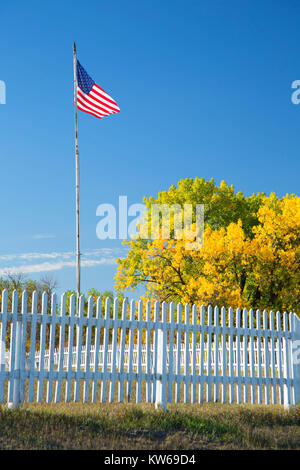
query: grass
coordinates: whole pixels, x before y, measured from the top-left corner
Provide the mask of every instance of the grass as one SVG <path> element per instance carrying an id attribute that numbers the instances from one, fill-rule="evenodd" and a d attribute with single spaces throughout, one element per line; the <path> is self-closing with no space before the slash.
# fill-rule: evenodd
<path id="1" fill-rule="evenodd" d="M 209 403 L 201 405 L 184 404 L 170 405 L 166 413 L 160 410 L 155 410 L 152 404 L 98 404 L 64 403 L 53 404 L 37 403 L 32 404 L 24 403 L 20 409 L 10 410 L 0 405 L 0 449 L 100 449 L 117 450 L 150 449 L 155 450 L 242 449 L 300 449 L 300 405 L 288 412 L 281 406 L 271 405 L 244 405 Z"/>

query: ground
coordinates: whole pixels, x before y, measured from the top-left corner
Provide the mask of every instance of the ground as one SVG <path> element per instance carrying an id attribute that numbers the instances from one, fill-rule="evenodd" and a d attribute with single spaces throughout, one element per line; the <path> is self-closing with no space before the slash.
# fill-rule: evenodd
<path id="1" fill-rule="evenodd" d="M 300 449 L 300 405 L 287 412 L 282 406 L 244 405 L 209 403 L 201 405 L 181 404 L 168 406 L 166 413 L 161 410 L 155 410 L 154 406 L 149 404 L 91 404 L 69 403 L 47 404 L 43 403 L 27 404 L 16 410 L 9 410 L 3 404 L 0 408 L 0 449 L 105 449 L 109 450 L 134 449 L 152 450 L 241 449 Z"/>

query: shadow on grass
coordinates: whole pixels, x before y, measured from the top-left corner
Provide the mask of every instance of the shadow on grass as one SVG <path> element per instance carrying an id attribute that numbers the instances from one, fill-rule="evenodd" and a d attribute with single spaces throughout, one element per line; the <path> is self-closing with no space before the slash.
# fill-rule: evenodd
<path id="1" fill-rule="evenodd" d="M 287 413 L 281 406 L 245 405 L 224 405 L 220 404 L 188 405 L 180 404 L 170 406 L 166 413 L 154 409 L 153 405 L 143 404 L 138 405 L 128 404 L 92 404 L 72 403 L 42 404 L 25 404 L 19 410 L 8 410 L 5 406 L 0 407 L 0 449 L 107 449 L 111 450 L 132 449 L 179 450 L 198 449 L 300 449 L 300 406 Z"/>

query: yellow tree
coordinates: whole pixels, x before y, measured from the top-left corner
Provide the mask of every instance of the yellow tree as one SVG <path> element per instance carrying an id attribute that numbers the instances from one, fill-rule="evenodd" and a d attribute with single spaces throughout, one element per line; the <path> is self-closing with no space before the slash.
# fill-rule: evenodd
<path id="1" fill-rule="evenodd" d="M 300 198 L 294 195 L 288 195 L 279 200 L 272 195 L 265 199 L 264 203 L 258 212 L 259 224 L 253 229 L 254 237 L 251 242 L 252 258 L 252 281 L 253 285 L 251 302 L 258 306 L 282 310 L 299 310 L 300 306 Z"/>
<path id="2" fill-rule="evenodd" d="M 132 289 L 141 284 L 145 284 L 147 297 L 170 301 L 180 301 L 189 303 L 275 309 L 299 310 L 299 238 L 300 198 L 294 195 L 288 195 L 281 199 L 272 194 L 268 197 L 261 194 L 245 198 L 239 193 L 235 195 L 234 191 L 223 182 L 215 191 L 212 182 L 184 180 L 177 187 L 171 187 L 167 193 L 160 193 L 157 200 L 152 199 L 152 203 L 178 203 L 182 205 L 187 201 L 194 204 L 205 201 L 209 212 L 205 219 L 204 245 L 200 249 L 186 250 L 185 239 L 175 239 L 172 230 L 170 239 L 146 239 L 139 238 L 128 242 L 130 249 L 125 259 L 120 260 L 116 277 L 116 287 L 120 290 Z M 195 194 L 201 189 L 198 200 Z M 209 193 L 205 200 L 204 193 Z M 150 208 L 150 198 L 147 203 Z M 241 217 L 237 218 L 239 210 Z"/>

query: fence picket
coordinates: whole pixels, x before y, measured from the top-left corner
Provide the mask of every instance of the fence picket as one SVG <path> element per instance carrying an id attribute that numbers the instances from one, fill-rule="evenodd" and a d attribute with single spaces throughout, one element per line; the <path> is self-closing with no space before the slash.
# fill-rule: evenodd
<path id="1" fill-rule="evenodd" d="M 23 403 L 25 398 L 24 393 L 25 395 L 25 381 L 26 359 L 26 351 L 27 329 L 27 302 L 28 300 L 26 291 L 23 291 L 22 296 L 22 305 L 21 310 L 22 318 L 21 327 L 20 360 L 20 382 L 19 399 L 20 403 Z"/>
<path id="2" fill-rule="evenodd" d="M 40 402 L 43 400 L 43 392 L 44 378 L 45 358 L 44 360 L 45 354 L 46 328 L 47 314 L 47 293 L 44 292 L 42 296 L 42 310 L 41 314 L 42 314 L 40 330 L 40 340 L 39 363 L 39 375 L 37 387 L 37 401 Z"/>
<path id="3" fill-rule="evenodd" d="M 108 345 L 109 341 L 110 321 L 110 299 L 111 298 L 107 297 L 105 302 L 104 331 L 104 336 L 103 359 L 103 377 L 101 387 L 101 401 L 102 403 L 106 401 L 106 393 L 108 374 Z"/>
<path id="4" fill-rule="evenodd" d="M 80 391 L 81 367 L 81 361 L 82 341 L 83 321 L 82 323 L 84 311 L 84 300 L 83 296 L 77 296 L 77 300 L 76 311 L 77 311 L 76 318 L 76 353 L 75 376 L 74 397 L 74 401 L 77 402 L 79 401 Z"/>
<path id="5" fill-rule="evenodd" d="M 156 368 L 155 366 L 156 374 L 156 392 L 155 407 L 158 408 L 163 406 L 163 390 L 162 385 L 163 363 L 163 333 L 162 324 L 163 318 L 162 319 L 157 326 L 156 343 Z M 163 311 L 161 316 L 163 317 Z"/>
<path id="6" fill-rule="evenodd" d="M 87 320 L 86 333 L 85 358 L 85 379 L 84 384 L 83 400 L 86 404 L 89 399 L 89 388 L 91 376 L 90 363 L 91 338 L 92 334 L 93 307 L 93 297 L 89 295 L 88 304 Z"/>
<path id="7" fill-rule="evenodd" d="M 192 376 L 191 397 L 192 404 L 196 402 L 196 377 L 197 373 L 196 366 L 196 352 L 197 330 L 197 309 L 196 305 L 193 305 L 192 310 L 192 323 L 193 327 L 192 334 L 192 368 L 191 372 Z"/>
<path id="8" fill-rule="evenodd" d="M 122 311 L 122 325 L 121 329 L 120 348 L 120 353 L 119 370 L 121 371 L 121 367 L 123 367 L 124 363 L 125 348 L 126 332 L 127 307 L 127 300 L 125 299 L 123 300 Z M 123 402 L 124 386 L 124 377 L 122 373 L 120 372 L 120 377 L 118 394 L 118 398 L 119 402 Z"/>
<path id="9" fill-rule="evenodd" d="M 168 402 L 172 402 L 173 383 L 174 379 L 174 367 L 173 363 L 174 359 L 174 332 L 175 322 L 174 307 L 174 303 L 172 302 L 170 303 L 169 312 L 169 326 L 168 324 L 169 332 L 169 367 L 168 372 L 169 376 L 168 385 Z"/>
<path id="10" fill-rule="evenodd" d="M 157 396 L 157 386 L 159 386 L 159 382 L 156 376 L 157 375 L 158 365 L 158 336 L 159 330 L 158 332 L 159 320 L 159 303 L 157 300 L 154 304 L 154 349 L 153 353 L 154 357 L 154 366 L 153 370 L 155 374 L 155 378 L 153 384 L 153 402 L 155 402 L 156 404 L 157 399 L 156 394 Z"/>
<path id="11" fill-rule="evenodd" d="M 151 302 L 148 300 L 146 304 L 146 320 L 147 324 L 146 337 L 146 374 L 147 378 L 146 385 L 146 402 L 151 402 L 151 381 L 150 377 L 151 369 L 151 352 L 150 347 L 151 337 L 150 324 L 151 306 Z"/>
<path id="12" fill-rule="evenodd" d="M 251 386 L 251 403 L 254 404 L 255 402 L 255 376 L 254 355 L 254 322 L 253 309 L 250 309 L 249 314 L 249 319 L 250 339 L 250 366 Z"/>
<path id="13" fill-rule="evenodd" d="M 269 386 L 270 382 L 269 377 L 270 377 L 269 372 L 269 360 L 268 339 L 268 332 L 267 330 L 268 328 L 267 313 L 265 309 L 263 312 L 263 318 L 264 340 L 264 360 L 265 368 L 264 366 L 265 378 L 265 403 L 268 404 L 270 403 L 270 393 Z"/>
<path id="14" fill-rule="evenodd" d="M 289 330 L 288 325 L 288 317 L 286 312 L 284 312 L 283 320 L 284 332 L 283 342 L 284 350 L 283 348 L 284 354 L 284 376 L 286 383 L 284 386 L 284 406 L 288 409 L 291 403 L 291 382 L 290 378 L 291 378 L 290 355 L 290 342 L 288 338 L 288 334 Z"/>
<path id="15" fill-rule="evenodd" d="M 236 310 L 236 326 L 237 330 L 236 341 L 236 365 L 237 385 L 237 403 L 240 404 L 241 402 L 242 389 L 241 372 L 241 311 L 238 307 Z"/>
<path id="16" fill-rule="evenodd" d="M 177 307 L 177 321 L 176 328 L 177 326 L 176 345 L 176 374 L 175 395 L 175 402 L 177 403 L 181 402 L 180 401 L 181 392 L 180 394 L 181 379 L 181 345 L 182 323 L 182 305 L 180 302 Z"/>
<path id="17" fill-rule="evenodd" d="M 243 327 L 244 331 L 243 338 L 243 351 L 244 359 L 243 357 L 244 371 L 244 403 L 248 403 L 248 350 L 248 318 L 247 309 L 243 308 Z"/>
<path id="18" fill-rule="evenodd" d="M 214 338 L 214 377 L 215 375 L 214 384 L 214 402 L 217 402 L 219 399 L 219 310 L 217 306 L 214 309 L 214 325 L 215 329 Z"/>
<path id="19" fill-rule="evenodd" d="M 143 303 L 141 299 L 138 304 L 138 319 L 137 340 L 137 372 L 136 393 L 136 402 L 139 403 L 141 402 L 141 385 L 142 363 L 142 338 L 143 332 L 142 328 L 143 314 Z"/>
<path id="20" fill-rule="evenodd" d="M 4 390 L 5 376 L 6 358 L 7 340 L 6 342 L 7 319 L 7 315 L 8 293 L 6 289 L 2 293 L 2 304 L 1 317 L 0 315 L 1 321 L 1 334 L 0 355 L 0 359 L 1 357 L 0 364 L 0 402 L 2 403 L 4 400 Z"/>
<path id="21" fill-rule="evenodd" d="M 257 310 L 256 313 L 257 338 L 257 346 L 258 366 L 258 404 L 262 404 L 263 389 L 262 370 L 261 349 L 261 341 L 262 337 L 261 324 L 261 314 L 259 310 Z"/>
<path id="22" fill-rule="evenodd" d="M 278 369 L 279 387 L 279 400 L 280 404 L 284 404 L 283 391 L 284 387 L 283 382 L 283 376 L 282 355 L 282 341 L 281 336 L 277 336 L 277 356 L 278 360 L 277 364 L 278 366 L 277 371 Z M 281 321 L 280 312 L 276 311 L 276 329 L 279 334 L 282 330 L 281 329 Z"/>
<path id="23" fill-rule="evenodd" d="M 222 395 L 221 402 L 224 403 L 226 402 L 226 396 L 227 380 L 226 382 L 227 374 L 227 365 L 226 344 L 226 311 L 225 307 L 221 307 L 221 344 L 222 350 L 221 348 L 222 354 Z"/>
<path id="24" fill-rule="evenodd" d="M 162 394 L 161 399 L 162 397 L 161 403 L 164 410 L 166 410 L 167 402 L 166 384 L 167 370 L 167 306 L 166 302 L 163 302 L 162 305 L 162 373 L 161 384 Z"/>
<path id="25" fill-rule="evenodd" d="M 67 373 L 65 393 L 65 401 L 70 403 L 71 397 L 71 381 L 73 373 L 73 350 L 74 334 L 75 312 L 75 294 L 71 294 L 69 301 L 69 310 L 70 322 L 68 326 L 68 354 L 67 358 L 68 362 Z"/>
<path id="26" fill-rule="evenodd" d="M 18 303 L 18 292 L 14 289 L 12 299 L 12 315 L 11 330 L 10 339 L 11 337 L 10 346 L 10 372 L 11 372 L 9 381 L 8 394 L 8 402 L 15 405 L 16 401 L 15 397 L 18 393 L 19 385 L 19 379 L 16 377 L 15 379 L 16 369 L 19 373 L 18 354 L 16 354 L 16 348 L 18 353 L 19 352 L 17 348 L 18 347 L 17 329 L 17 325 Z M 16 337 L 16 341 L 12 340 Z M 18 330 L 18 337 L 20 333 Z M 15 394 L 13 393 L 15 388 Z"/>
<path id="27" fill-rule="evenodd" d="M 94 377 L 92 391 L 92 402 L 95 403 L 97 398 L 98 381 L 99 375 L 99 357 L 100 343 L 101 323 L 102 319 L 101 314 L 101 305 L 102 307 L 101 297 L 97 297 L 96 312 L 96 324 L 95 328 L 94 351 L 94 363 L 93 367 Z"/>
<path id="28" fill-rule="evenodd" d="M 299 403 L 300 399 L 300 340 L 300 321 L 299 317 L 297 317 L 296 313 L 291 313 L 290 316 L 290 334 L 289 332 L 290 339 L 289 339 L 291 347 L 290 351 L 291 353 L 291 373 L 293 382 L 292 391 L 292 402 L 295 406 L 295 404 Z"/>
<path id="29" fill-rule="evenodd" d="M 199 392 L 199 403 L 203 403 L 204 399 L 204 379 L 205 381 L 204 372 L 204 360 L 205 350 L 204 346 L 205 332 L 204 334 L 205 326 L 205 307 L 202 305 L 200 309 L 200 324 L 201 328 L 200 339 L 200 362 L 199 373 L 200 377 Z"/>
<path id="30" fill-rule="evenodd" d="M 272 379 L 275 379 L 276 379 L 275 358 L 275 353 L 274 332 L 274 314 L 272 310 L 270 313 L 270 320 L 271 340 L 271 371 Z M 272 380 L 272 403 L 275 404 L 277 403 L 276 390 L 276 381 Z"/>
<path id="31" fill-rule="evenodd" d="M 134 344 L 135 326 L 135 302 L 136 301 L 132 300 L 130 306 L 130 317 L 129 338 L 129 366 L 128 371 L 127 392 L 127 396 L 128 402 L 131 402 L 132 398 L 132 393 L 133 371 L 133 348 Z"/>
<path id="32" fill-rule="evenodd" d="M 34 398 L 34 391 L 35 369 L 35 359 L 36 339 L 36 335 L 37 313 L 37 292 L 35 291 L 32 296 L 32 304 L 31 321 L 31 325 L 30 348 L 30 361 L 29 365 L 30 369 L 29 374 L 28 397 L 28 402 L 32 402 Z"/>
<path id="33" fill-rule="evenodd" d="M 47 403 L 53 402 L 52 401 L 53 380 L 54 378 L 54 363 L 55 341 L 56 319 L 56 294 L 52 294 L 51 305 L 51 321 L 50 325 L 49 346 L 49 364 L 48 371 L 47 392 L 46 399 Z"/>
<path id="34" fill-rule="evenodd" d="M 230 378 L 229 387 L 229 402 L 232 403 L 234 402 L 234 367 L 233 346 L 233 336 L 234 332 L 233 327 L 233 311 L 231 307 L 230 307 L 228 311 L 229 315 L 229 380 Z"/>
<path id="35" fill-rule="evenodd" d="M 184 371 L 185 380 L 184 389 L 184 402 L 187 403 L 189 402 L 189 369 L 190 365 L 189 348 L 189 306 L 187 303 L 185 306 L 184 333 L 185 343 L 185 350 Z"/>
<path id="36" fill-rule="evenodd" d="M 209 304 L 208 309 L 208 321 L 207 346 L 207 376 L 206 378 L 207 382 L 206 391 L 207 389 L 206 397 L 206 401 L 209 402 L 211 401 L 211 368 L 212 344 L 212 332 L 211 328 L 212 324 L 212 308 Z"/>
<path id="37" fill-rule="evenodd" d="M 118 307 L 119 305 L 117 297 L 114 301 L 113 308 L 113 317 L 114 323 L 113 321 L 112 336 L 112 348 L 111 371 L 111 378 L 110 383 L 109 398 L 109 402 L 113 402 L 114 400 L 115 387 L 116 375 L 116 359 L 117 349 L 118 327 Z"/>
<path id="38" fill-rule="evenodd" d="M 61 393 L 63 374 L 64 352 L 65 331 L 66 309 L 66 297 L 64 293 L 61 298 L 61 307 L 59 317 L 60 332 L 59 335 L 59 361 L 58 366 L 56 386 L 55 393 L 55 403 L 59 402 L 61 397 Z"/>

